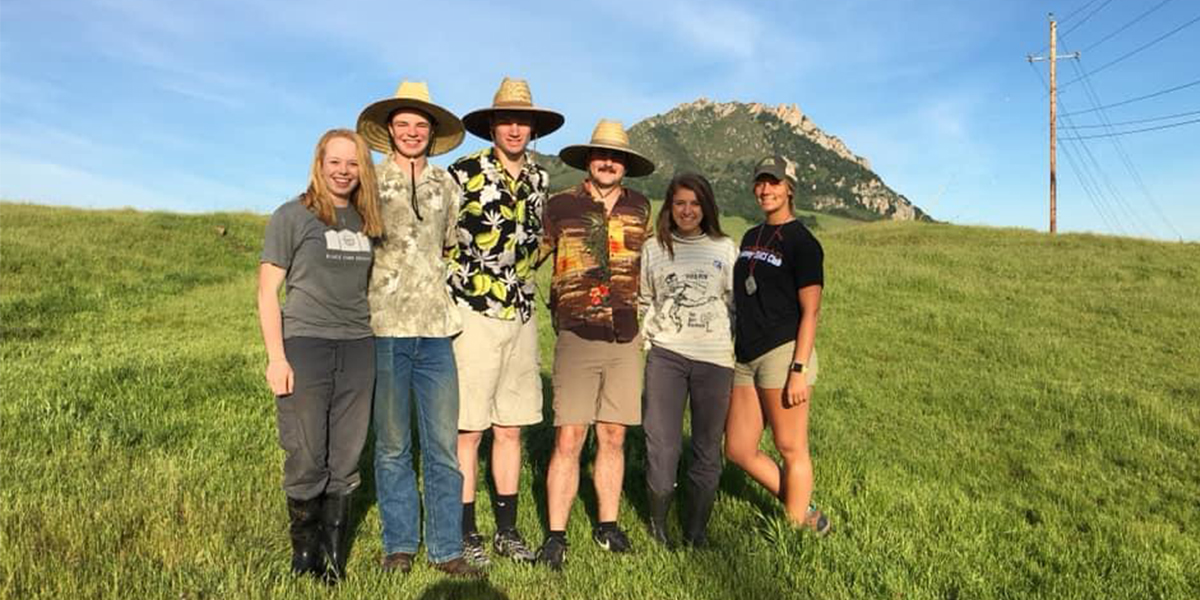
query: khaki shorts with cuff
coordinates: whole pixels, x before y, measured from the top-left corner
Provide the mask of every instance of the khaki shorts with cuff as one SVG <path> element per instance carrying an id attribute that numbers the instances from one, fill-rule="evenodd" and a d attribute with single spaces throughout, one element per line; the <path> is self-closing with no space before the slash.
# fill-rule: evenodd
<path id="1" fill-rule="evenodd" d="M 554 425 L 588 425 L 598 421 L 632 426 L 641 424 L 643 371 L 641 354 L 642 340 L 640 335 L 626 343 L 586 340 L 568 330 L 561 330 L 556 343 L 552 381 L 554 392 Z"/>
<path id="2" fill-rule="evenodd" d="M 467 308 L 458 307 L 463 321 L 463 332 L 454 339 L 453 345 L 458 371 L 460 403 L 458 429 L 462 431 L 483 431 L 494 425 L 515 427 L 535 424 L 542 421 L 543 400 L 536 318 L 536 313 L 528 321 L 495 319 L 481 315 Z"/>
<path id="3" fill-rule="evenodd" d="M 793 360 L 795 341 L 774 348 L 761 356 L 747 363 L 737 362 L 735 367 L 733 386 L 753 386 L 764 389 L 781 389 L 785 386 Z M 817 352 L 814 347 L 806 364 L 806 378 L 810 387 L 815 384 L 819 371 L 819 362 Z"/>

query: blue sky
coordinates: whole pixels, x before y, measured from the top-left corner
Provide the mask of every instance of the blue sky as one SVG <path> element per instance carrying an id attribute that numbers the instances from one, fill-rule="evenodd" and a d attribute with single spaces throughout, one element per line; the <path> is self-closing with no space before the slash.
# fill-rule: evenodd
<path id="1" fill-rule="evenodd" d="M 1109 67 L 1103 65 L 1200 16 L 1196 0 L 1171 0 L 1108 40 L 1103 39 L 1162 0 L 1066 0 L 1062 2 L 971 0 L 857 0 L 814 2 L 672 0 L 543 2 L 453 2 L 208 0 L 189 4 L 149 0 L 0 0 L 0 198 L 41 203 L 186 211 L 242 210 L 268 212 L 303 189 L 314 142 L 326 128 L 352 126 L 361 108 L 392 93 L 400 79 L 428 80 L 434 100 L 459 114 L 488 105 L 502 76 L 527 78 L 537 103 L 565 113 L 565 127 L 538 143 L 543 153 L 586 140 L 599 117 L 622 119 L 627 125 L 697 98 L 796 104 L 820 126 L 869 160 L 885 182 L 936 217 L 950 222 L 1047 229 L 1047 98 L 1026 57 L 1048 43 L 1047 12 L 1063 20 L 1060 45 L 1067 50 L 1090 48 L 1077 64 L 1059 63 L 1060 84 L 1103 66 L 1088 79 L 1100 103 L 1107 105 L 1200 79 L 1200 22 L 1184 28 L 1160 42 Z M 1200 124 L 1120 137 L 1120 151 L 1110 138 L 1073 142 L 1059 156 L 1059 229 L 1170 239 L 1200 240 Z M 1114 124 L 1200 110 L 1200 85 L 1105 111 Z M 1083 81 L 1064 87 L 1060 111 L 1085 111 L 1093 106 Z M 1069 160 L 1086 163 L 1098 190 L 1087 194 Z M 1097 124 L 1094 112 L 1073 117 L 1076 126 Z M 471 137 L 455 154 L 481 146 Z M 1119 130 L 1172 122 L 1152 121 Z"/>

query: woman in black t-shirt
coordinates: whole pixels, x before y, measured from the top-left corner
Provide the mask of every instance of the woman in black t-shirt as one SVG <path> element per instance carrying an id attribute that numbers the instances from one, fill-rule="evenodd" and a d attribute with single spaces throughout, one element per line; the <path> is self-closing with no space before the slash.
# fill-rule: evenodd
<path id="1" fill-rule="evenodd" d="M 816 378 L 817 364 L 814 342 L 823 285 L 823 254 L 820 244 L 793 215 L 793 196 L 797 183 L 792 164 L 777 155 L 760 160 L 754 171 L 754 193 L 765 216 L 764 222 L 744 234 L 734 271 L 736 358 L 733 393 L 726 425 L 726 453 L 728 458 L 783 502 L 790 520 L 823 536 L 830 531 L 830 519 L 811 505 L 812 469 L 808 447 L 808 415 L 811 387 Z M 771 426 L 775 446 L 784 460 L 781 466 L 758 448 L 765 424 Z"/>

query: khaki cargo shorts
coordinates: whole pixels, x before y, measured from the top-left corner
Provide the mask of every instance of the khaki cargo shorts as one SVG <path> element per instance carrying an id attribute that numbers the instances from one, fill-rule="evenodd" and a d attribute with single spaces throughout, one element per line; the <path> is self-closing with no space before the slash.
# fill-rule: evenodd
<path id="1" fill-rule="evenodd" d="M 523 324 L 520 319 L 506 320 L 487 317 L 467 308 L 459 307 L 464 328 L 453 344 L 458 373 L 460 402 L 458 429 L 464 431 L 484 431 L 493 425 L 508 426 L 524 426 L 542 422 L 543 401 L 536 318 L 536 314 Z"/>
<path id="2" fill-rule="evenodd" d="M 556 344 L 552 380 L 554 392 L 554 425 L 588 425 L 597 421 L 633 426 L 641 423 L 643 371 L 641 350 L 643 341 L 640 335 L 626 343 L 586 340 L 569 331 L 564 330 L 559 332 Z"/>

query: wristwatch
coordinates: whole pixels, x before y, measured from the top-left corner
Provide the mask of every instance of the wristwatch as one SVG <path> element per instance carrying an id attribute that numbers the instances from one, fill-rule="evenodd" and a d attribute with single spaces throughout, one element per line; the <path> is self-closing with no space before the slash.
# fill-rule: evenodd
<path id="1" fill-rule="evenodd" d="M 803 374 L 807 373 L 807 367 L 803 363 L 797 362 L 792 362 L 790 366 L 790 371 L 793 372 Z"/>

